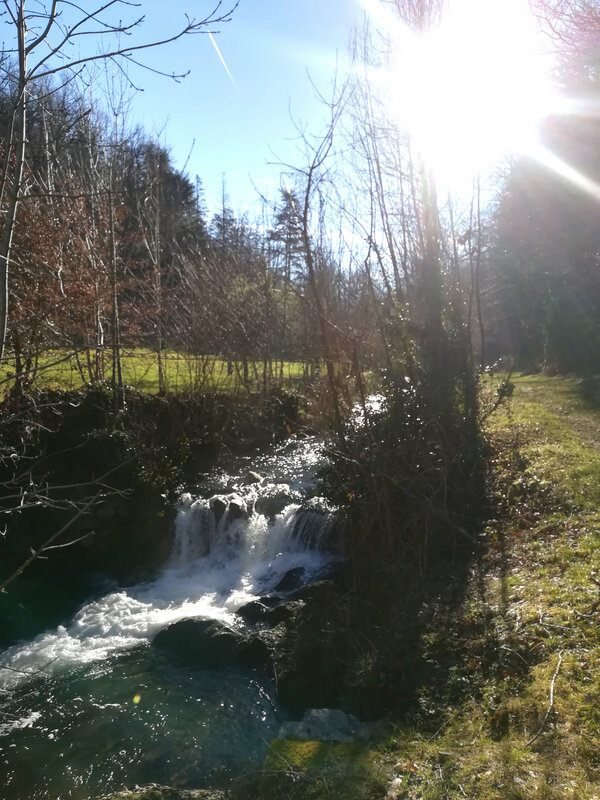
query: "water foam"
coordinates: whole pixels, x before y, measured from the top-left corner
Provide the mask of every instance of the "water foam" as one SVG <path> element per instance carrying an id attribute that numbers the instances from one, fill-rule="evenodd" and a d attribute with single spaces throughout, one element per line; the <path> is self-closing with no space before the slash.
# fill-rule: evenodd
<path id="1" fill-rule="evenodd" d="M 216 618 L 236 625 L 235 612 L 246 603 L 273 592 L 281 579 L 290 569 L 303 568 L 305 582 L 316 579 L 329 569 L 336 556 L 322 547 L 329 523 L 327 513 L 315 510 L 315 501 L 305 510 L 297 503 L 290 503 L 278 514 L 270 518 L 253 510 L 260 489 L 252 486 L 226 496 L 227 508 L 215 511 L 210 499 L 182 496 L 177 514 L 172 554 L 166 567 L 155 580 L 108 594 L 84 605 L 67 625 L 42 634 L 29 642 L 17 644 L 0 655 L 0 663 L 10 668 L 0 671 L 0 688 L 8 689 L 36 674 L 105 659 L 117 652 L 149 644 L 159 630 L 183 618 Z M 273 491 L 273 484 L 266 484 L 263 491 Z M 284 485 L 277 483 L 277 491 L 281 494 Z M 305 447 L 312 460 L 314 455 Z"/>

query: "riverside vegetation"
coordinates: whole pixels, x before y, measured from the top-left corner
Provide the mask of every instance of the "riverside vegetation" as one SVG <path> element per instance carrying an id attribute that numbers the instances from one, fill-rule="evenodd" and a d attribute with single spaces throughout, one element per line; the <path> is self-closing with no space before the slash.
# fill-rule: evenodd
<path id="1" fill-rule="evenodd" d="M 465 529 L 463 553 L 455 553 L 450 572 L 439 565 L 429 573 L 428 588 L 416 592 L 398 564 L 398 601 L 394 611 L 377 606 L 378 626 L 367 611 L 365 589 L 350 596 L 349 586 L 357 579 L 356 564 L 346 565 L 323 601 L 289 627 L 283 655 L 294 653 L 300 678 L 307 668 L 302 658 L 313 658 L 312 686 L 300 690 L 300 699 L 310 702 L 317 691 L 347 709 L 361 710 L 363 718 L 378 716 L 369 740 L 346 744 L 288 738 L 271 740 L 263 769 L 238 777 L 220 790 L 150 788 L 111 796 L 131 800 L 233 799 L 324 798 L 350 797 L 367 800 L 436 800 L 475 797 L 485 800 L 563 800 L 596 796 L 600 782 L 600 722 L 597 711 L 600 700 L 599 570 L 600 518 L 600 407 L 596 382 L 539 375 L 511 377 L 512 396 L 496 408 L 499 385 L 503 395 L 511 393 L 505 381 L 486 379 L 481 391 L 489 469 L 486 476 L 486 504 L 478 526 Z M 391 591 L 368 583 L 375 605 Z"/>
<path id="2" fill-rule="evenodd" d="M 4 650 L 2 708 L 0 751 L 9 752 L 12 800 L 21 800 L 33 778 L 49 800 L 45 763 L 82 798 L 82 774 L 97 765 L 96 794 L 114 789 L 113 770 L 139 766 L 144 786 L 158 776 L 184 789 L 140 789 L 138 797 L 182 797 L 201 781 L 234 798 L 482 798 L 592 798 L 598 794 L 598 463 L 594 380 L 600 369 L 597 197 L 597 117 L 562 112 L 573 98 L 592 100 L 598 88 L 597 15 L 590 3 L 541 2 L 537 20 L 557 58 L 556 85 L 561 111 L 539 122 L 544 158 L 516 157 L 496 179 L 494 203 L 478 176 L 469 199 L 444 195 L 409 120 L 399 120 L 395 94 L 399 26 L 420 40 L 445 27 L 445 0 L 396 0 L 386 4 L 392 25 L 366 25 L 354 41 L 352 70 L 334 83 L 322 134 L 304 132 L 302 164 L 284 169 L 279 196 L 264 206 L 260 225 L 233 213 L 224 186 L 219 208 L 209 221 L 200 186 L 174 167 L 168 148 L 125 123 L 124 98 L 94 99 L 93 79 L 52 68 L 38 50 L 47 46 L 67 70 L 87 60 L 67 58 L 71 37 L 115 45 L 119 62 L 122 33 L 135 32 L 143 17 L 117 22 L 112 12 L 128 3 L 112 0 L 89 13 L 71 6 L 77 24 L 63 29 L 56 1 L 29 9 L 19 0 L 7 18 L 18 63 L 7 60 L 0 92 L 1 154 L 0 333 L 0 488 L 4 644 L 53 628 L 31 650 L 59 656 L 67 640 L 78 652 L 81 628 L 107 672 L 67 659 L 73 680 L 55 681 L 50 661 L 28 660 L 28 643 Z M 215 508 L 250 515 L 229 486 L 194 499 L 209 468 L 241 453 L 260 459 L 258 447 L 311 432 L 317 420 L 328 433 L 328 462 L 320 474 L 322 505 L 296 509 L 310 515 L 335 505 L 339 570 L 313 587 L 266 632 L 276 680 L 245 677 L 235 690 L 262 710 L 270 739 L 282 705 L 284 716 L 325 707 L 355 714 L 372 725 L 369 742 L 268 741 L 253 734 L 237 737 L 269 751 L 261 771 L 240 770 L 231 782 L 204 760 L 213 751 L 220 769 L 231 704 L 219 718 L 218 737 L 196 729 L 198 702 L 214 700 L 224 684 L 222 672 L 209 689 L 186 670 L 170 670 L 150 642 L 173 609 L 172 596 L 158 595 L 159 615 L 147 595 L 165 589 L 165 563 L 177 496 L 188 489 L 185 513 L 217 524 Z M 111 670 L 122 676 L 141 675 L 156 697 L 183 702 L 153 707 L 160 721 L 144 726 L 151 709 L 123 696 Z M 573 370 L 584 382 L 542 377 L 481 381 L 486 366 L 500 358 L 520 369 Z M 448 135 L 458 122 L 475 123 L 462 103 L 432 121 L 432 131 Z M 133 616 L 126 654 L 100 647 Z M 210 18 L 186 25 L 181 35 L 236 16 L 220 2 Z M 195 573 L 185 575 L 177 615 L 197 589 Z M 85 730 L 86 747 L 71 749 L 71 730 Z M 366 374 L 373 375 L 382 400 L 372 404 Z M 26 696 L 30 690 L 49 717 L 43 723 Z M 90 685 L 116 702 L 96 703 Z M 391 74 L 394 88 L 371 78 Z M 311 392 L 309 414 L 298 390 Z M 36 746 L 18 749 L 12 735 Z M 263 534 L 275 519 L 264 514 Z M 413 88 L 421 70 L 410 69 Z"/>
<path id="3" fill-rule="evenodd" d="M 448 592 L 438 585 L 419 610 L 420 631 L 395 674 L 377 669 L 371 679 L 397 692 L 411 663 L 418 671 L 409 703 L 386 716 L 386 727 L 367 744 L 341 745 L 281 740 L 272 743 L 263 774 L 249 781 L 252 796 L 259 798 L 360 798 L 397 800 L 478 798 L 482 800 L 560 800 L 597 797 L 600 780 L 600 723 L 598 709 L 600 698 L 599 570 L 600 520 L 600 409 L 593 382 L 538 375 L 514 378 L 514 397 L 487 419 L 486 436 L 491 453 L 488 517 L 478 536 L 477 556 L 471 563 L 461 595 L 448 603 Z M 383 651 L 394 654 L 396 630 L 383 618 Z M 233 789 L 233 797 L 249 796 L 248 783 Z"/>

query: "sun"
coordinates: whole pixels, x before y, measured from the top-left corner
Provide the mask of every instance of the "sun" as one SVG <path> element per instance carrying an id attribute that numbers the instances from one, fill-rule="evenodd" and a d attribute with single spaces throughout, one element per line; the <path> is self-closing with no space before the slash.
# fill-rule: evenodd
<path id="1" fill-rule="evenodd" d="M 506 153 L 534 153 L 539 144 L 537 132 L 540 121 L 557 105 L 557 94 L 552 87 L 549 56 L 544 54 L 540 35 L 527 0 L 450 0 L 439 24 L 421 35 L 396 22 L 388 28 L 392 41 L 393 63 L 386 79 L 386 94 L 394 116 L 410 136 L 411 144 L 438 180 L 452 187 L 472 180 L 473 175 L 489 169 Z M 378 0 L 362 0 L 370 12 L 382 12 Z"/>

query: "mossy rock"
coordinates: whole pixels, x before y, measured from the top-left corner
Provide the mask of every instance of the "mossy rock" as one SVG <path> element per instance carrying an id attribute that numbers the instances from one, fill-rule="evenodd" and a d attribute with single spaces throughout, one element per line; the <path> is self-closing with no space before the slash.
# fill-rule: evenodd
<path id="1" fill-rule="evenodd" d="M 345 784 L 357 786 L 377 782 L 376 767 L 378 760 L 378 754 L 363 743 L 328 743 L 320 741 L 304 741 L 289 739 L 275 739 L 270 744 L 265 766 L 265 771 L 292 770 L 312 779 L 325 779 L 332 782 L 339 788 Z"/>
<path id="2" fill-rule="evenodd" d="M 100 799 L 101 800 L 227 800 L 228 796 L 226 793 L 216 790 L 185 790 L 159 786 L 151 786 L 144 788 L 131 791 L 125 791 L 112 794 Z"/>

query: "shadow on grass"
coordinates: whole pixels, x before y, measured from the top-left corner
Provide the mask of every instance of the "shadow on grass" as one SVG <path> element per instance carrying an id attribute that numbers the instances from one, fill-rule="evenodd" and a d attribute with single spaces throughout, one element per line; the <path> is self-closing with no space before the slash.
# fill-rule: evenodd
<path id="1" fill-rule="evenodd" d="M 585 404 L 588 409 L 595 410 L 600 410 L 600 375 L 591 375 L 581 379 L 577 385 L 577 395 Z"/>
<path id="2" fill-rule="evenodd" d="M 370 750 L 366 744 L 339 744 L 316 741 L 303 741 L 277 739 L 270 743 L 263 771 L 254 775 L 244 776 L 234 781 L 231 790 L 234 800 L 245 800 L 251 797 L 259 797 L 263 800 L 307 800 L 311 798 L 351 798 L 355 800 L 381 800 L 385 787 L 385 780 L 375 767 L 377 754 Z"/>

